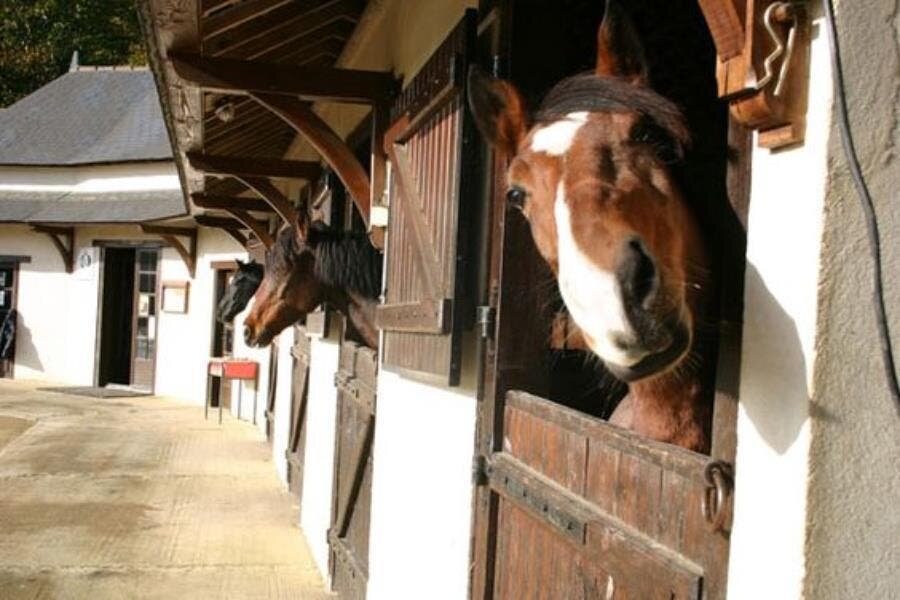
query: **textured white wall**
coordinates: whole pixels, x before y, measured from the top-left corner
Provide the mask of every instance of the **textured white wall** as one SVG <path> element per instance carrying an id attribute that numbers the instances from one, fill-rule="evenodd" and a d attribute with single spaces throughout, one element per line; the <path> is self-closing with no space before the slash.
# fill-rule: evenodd
<path id="1" fill-rule="evenodd" d="M 27 227 L 19 225 L 0 225 L 0 254 L 29 255 L 33 260 L 20 266 L 19 297 L 20 329 L 17 341 L 15 378 L 44 380 L 77 385 L 92 385 L 94 381 L 97 325 L 101 269 L 66 274 L 60 257 L 47 236 L 31 232 Z M 163 248 L 160 281 L 190 281 L 189 312 L 185 314 L 159 312 L 155 393 L 202 405 L 205 394 L 205 365 L 210 352 L 213 312 L 213 278 L 212 262 L 246 257 L 246 252 L 229 237 L 218 230 L 201 228 L 198 240 L 199 259 L 195 279 L 189 280 L 186 267 L 172 248 Z M 154 241 L 154 237 L 143 234 L 136 225 L 86 226 L 76 228 L 75 252 L 92 247 L 95 240 Z M 265 377 L 268 353 L 264 350 L 246 351 L 241 354 L 259 360 Z M 245 395 L 252 406 L 252 387 L 249 383 Z"/>
<path id="2" fill-rule="evenodd" d="M 379 373 L 377 418 L 374 442 L 368 597 L 373 600 L 454 600 L 466 598 L 469 578 L 471 505 L 472 501 L 472 466 L 477 402 L 472 388 L 439 388 L 408 380 L 399 375 L 384 370 Z"/>
<path id="3" fill-rule="evenodd" d="M 321 339 L 313 338 L 311 342 L 310 359 L 310 372 L 306 421 L 306 438 L 304 451 L 303 486 L 301 501 L 301 524 L 319 571 L 328 580 L 328 555 L 327 531 L 330 526 L 332 497 L 337 392 L 334 383 L 334 376 L 338 368 L 339 346 L 335 339 Z"/>
<path id="4" fill-rule="evenodd" d="M 215 280 L 212 262 L 238 259 L 247 260 L 247 253 L 232 238 L 220 230 L 200 227 L 198 238 L 198 262 L 194 279 L 190 279 L 187 269 L 174 249 L 164 248 L 160 276 L 162 282 L 190 281 L 189 310 L 184 314 L 159 311 L 159 321 L 155 392 L 202 406 L 205 398 L 206 385 L 205 370 L 211 351 L 212 332 L 214 315 L 214 290 Z M 268 351 L 242 352 L 241 356 L 260 361 L 263 369 L 267 364 Z M 245 383 L 243 399 L 252 407 L 253 383 Z M 242 323 L 236 322 L 236 336 L 240 335 Z M 232 406 L 236 409 L 236 395 Z"/>
<path id="5" fill-rule="evenodd" d="M 289 442 L 291 411 L 292 375 L 292 361 L 291 348 L 294 342 L 294 328 L 290 327 L 278 335 L 278 376 L 276 380 L 276 394 L 274 410 L 274 422 L 272 438 L 272 459 L 279 477 L 283 484 L 287 486 L 287 466 L 285 454 Z"/>
<path id="6" fill-rule="evenodd" d="M 832 123 L 828 165 L 829 185 L 825 210 L 825 227 L 818 317 L 817 362 L 811 420 L 812 437 L 808 491 L 806 598 L 820 600 L 897 598 L 900 590 L 900 479 L 900 418 L 887 390 L 873 315 L 871 264 L 862 213 L 842 153 L 836 126 Z M 888 316 L 893 337 L 894 356 L 900 358 L 900 167 L 900 5 L 897 0 L 841 0 L 838 4 L 838 24 L 852 129 L 862 167 L 874 200 L 879 222 Z"/>
<path id="7" fill-rule="evenodd" d="M 815 353 L 815 321 L 825 186 L 826 162 L 831 96 L 827 41 L 821 34 L 813 41 L 807 134 L 803 146 L 777 152 L 754 147 L 749 218 L 745 301 L 735 493 L 735 513 L 731 547 L 728 595 L 730 599 L 799 598 L 802 594 L 810 432 L 809 409 Z"/>

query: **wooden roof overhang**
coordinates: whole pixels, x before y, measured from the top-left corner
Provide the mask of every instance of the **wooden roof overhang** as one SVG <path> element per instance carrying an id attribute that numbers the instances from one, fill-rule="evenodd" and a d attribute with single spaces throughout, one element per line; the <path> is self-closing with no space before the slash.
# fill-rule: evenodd
<path id="1" fill-rule="evenodd" d="M 373 197 L 379 197 L 384 184 L 384 155 L 381 142 L 389 102 L 398 87 L 391 73 L 334 68 L 335 63 L 361 17 L 367 0 L 139 0 L 139 11 L 150 50 L 150 58 L 186 196 L 197 223 L 222 228 L 238 240 L 250 241 L 247 230 L 268 247 L 273 239 L 272 216 L 285 223 L 296 223 L 296 204 L 284 193 L 283 179 L 314 181 L 320 174 L 319 163 L 283 159 L 296 136 L 302 135 L 343 183 L 368 226 Z M 368 173 L 342 138 L 313 109 L 313 102 L 341 102 L 372 106 L 372 162 Z M 383 233 L 374 229 L 371 239 L 380 246 Z"/>

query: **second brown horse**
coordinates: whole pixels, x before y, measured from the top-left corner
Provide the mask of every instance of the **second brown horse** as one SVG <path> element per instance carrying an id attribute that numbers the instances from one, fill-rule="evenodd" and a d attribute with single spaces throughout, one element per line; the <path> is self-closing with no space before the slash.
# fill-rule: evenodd
<path id="1" fill-rule="evenodd" d="M 374 321 L 374 314 L 381 288 L 382 256 L 370 243 L 365 235 L 327 230 L 302 220 L 294 227 L 283 226 L 273 246 L 266 252 L 264 277 L 254 297 L 254 304 L 244 323 L 244 339 L 249 346 L 266 346 L 284 329 L 304 318 L 310 312 L 325 302 L 348 318 L 348 337 L 364 343 L 371 348 L 377 347 L 378 336 Z"/>

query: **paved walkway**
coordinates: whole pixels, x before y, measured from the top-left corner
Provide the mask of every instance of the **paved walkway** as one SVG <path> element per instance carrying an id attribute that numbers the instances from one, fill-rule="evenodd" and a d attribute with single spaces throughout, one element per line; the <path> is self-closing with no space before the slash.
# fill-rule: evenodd
<path id="1" fill-rule="evenodd" d="M 292 598 L 316 600 L 328 598 L 299 528 L 296 507 L 277 480 L 268 447 L 251 425 L 229 419 L 221 426 L 203 420 L 201 409 L 154 397 L 101 399 L 38 391 L 34 385 L 0 379 L 0 597 L 4 599 L 119 599 Z"/>

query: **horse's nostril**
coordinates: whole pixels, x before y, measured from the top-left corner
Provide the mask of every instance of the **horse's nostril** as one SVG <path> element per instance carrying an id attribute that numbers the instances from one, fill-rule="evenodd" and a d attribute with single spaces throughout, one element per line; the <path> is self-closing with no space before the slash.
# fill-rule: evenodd
<path id="1" fill-rule="evenodd" d="M 248 326 L 243 327 L 243 334 L 244 340 L 247 345 L 252 345 L 253 334 L 252 329 Z"/>
<path id="2" fill-rule="evenodd" d="M 637 238 L 632 238 L 627 244 L 624 250 L 625 254 L 619 266 L 617 274 L 627 302 L 645 306 L 654 298 L 658 285 L 658 274 L 653 260 L 647 252 L 642 242 Z"/>

